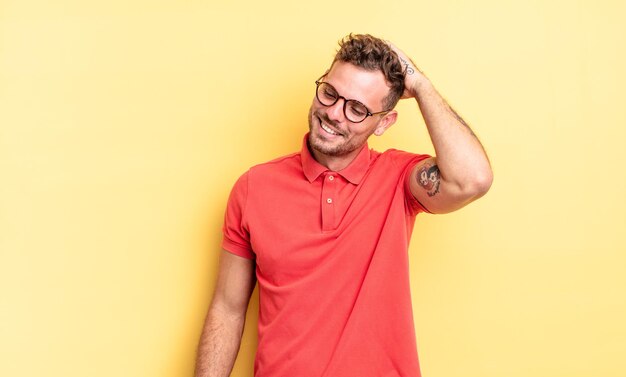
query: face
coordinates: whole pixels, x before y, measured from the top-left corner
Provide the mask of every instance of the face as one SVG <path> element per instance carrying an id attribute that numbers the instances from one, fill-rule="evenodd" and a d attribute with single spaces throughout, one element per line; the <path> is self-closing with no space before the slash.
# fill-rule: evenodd
<path id="1" fill-rule="evenodd" d="M 383 115 L 368 116 L 363 122 L 354 123 L 347 120 L 343 111 L 344 100 L 340 98 L 333 106 L 324 106 L 314 97 L 309 114 L 309 144 L 316 159 L 325 158 L 352 158 L 356 156 L 371 134 L 375 133 L 380 136 L 395 121 L 396 115 L 395 110 Z M 368 71 L 344 62 L 335 62 L 330 71 L 322 80 L 332 85 L 341 96 L 361 102 L 373 113 L 383 110 L 383 99 L 390 93 L 383 74 L 379 71 Z"/>

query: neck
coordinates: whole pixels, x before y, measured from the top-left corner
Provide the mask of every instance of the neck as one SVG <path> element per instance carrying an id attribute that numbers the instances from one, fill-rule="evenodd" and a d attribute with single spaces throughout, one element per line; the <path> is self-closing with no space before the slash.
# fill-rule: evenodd
<path id="1" fill-rule="evenodd" d="M 332 171 L 339 171 L 347 167 L 356 157 L 360 152 L 362 148 L 341 156 L 330 156 L 322 153 L 312 148 L 307 143 L 309 151 L 315 160 L 319 163 L 327 168 Z"/>

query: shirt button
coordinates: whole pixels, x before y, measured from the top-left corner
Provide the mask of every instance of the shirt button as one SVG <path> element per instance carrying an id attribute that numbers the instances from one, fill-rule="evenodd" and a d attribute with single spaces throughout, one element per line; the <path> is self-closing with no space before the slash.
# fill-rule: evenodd
<path id="1" fill-rule="evenodd" d="M 334 180 L 334 176 L 332 174 L 330 177 L 329 175 L 329 180 L 332 181 Z"/>
<path id="2" fill-rule="evenodd" d="M 326 200 L 328 204 L 332 204 L 332 198 L 327 198 L 327 200 Z"/>

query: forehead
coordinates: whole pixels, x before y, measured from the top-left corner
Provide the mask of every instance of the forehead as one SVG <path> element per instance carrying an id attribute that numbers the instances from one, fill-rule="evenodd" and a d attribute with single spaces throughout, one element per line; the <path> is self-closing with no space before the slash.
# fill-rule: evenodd
<path id="1" fill-rule="evenodd" d="M 389 88 L 381 71 L 369 71 L 346 62 L 335 62 L 326 76 L 324 80 L 330 84 L 343 96 L 348 99 L 354 99 L 359 101 L 366 105 L 372 111 L 379 111 L 382 105 L 383 100 L 389 93 Z"/>

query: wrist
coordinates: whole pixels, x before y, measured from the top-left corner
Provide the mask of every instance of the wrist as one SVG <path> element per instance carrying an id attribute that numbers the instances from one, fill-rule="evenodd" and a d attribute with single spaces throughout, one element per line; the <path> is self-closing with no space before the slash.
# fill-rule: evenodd
<path id="1" fill-rule="evenodd" d="M 411 93 L 413 97 L 417 98 L 420 93 L 424 90 L 424 88 L 430 85 L 430 81 L 424 74 L 419 71 L 415 71 L 413 75 L 412 80 L 407 82 L 407 86 L 406 89 Z"/>

